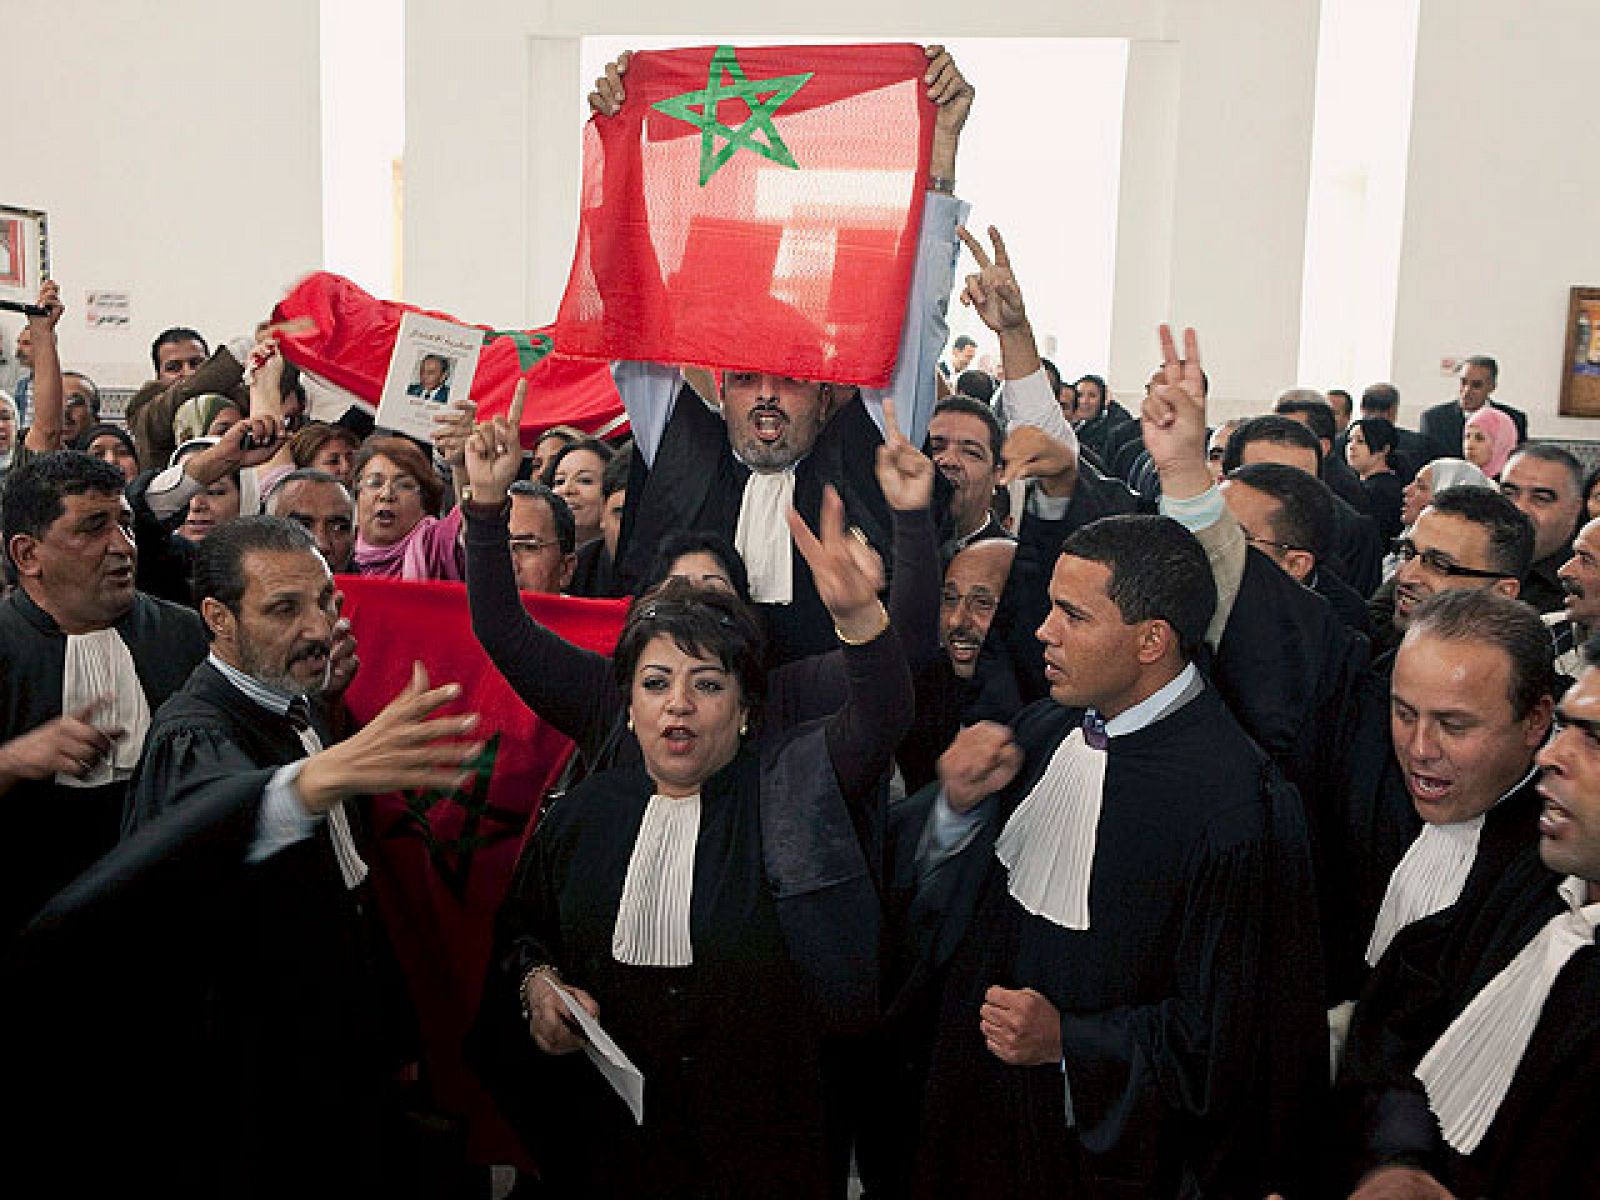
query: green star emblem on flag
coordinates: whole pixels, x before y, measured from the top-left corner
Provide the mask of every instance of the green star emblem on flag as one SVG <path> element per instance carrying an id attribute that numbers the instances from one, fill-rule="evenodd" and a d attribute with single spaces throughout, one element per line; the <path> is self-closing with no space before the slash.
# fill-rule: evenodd
<path id="1" fill-rule="evenodd" d="M 738 60 L 734 46 L 721 46 L 712 57 L 706 87 L 662 100 L 651 106 L 669 117 L 687 122 L 701 130 L 701 152 L 699 182 L 702 188 L 740 148 L 748 149 L 776 163 L 797 170 L 799 166 L 772 122 L 775 112 L 814 76 L 814 71 L 750 82 Z M 744 101 L 751 114 L 736 127 L 723 123 L 718 116 L 719 105 L 730 100 Z M 716 144 L 718 138 L 726 140 L 719 149 Z"/>

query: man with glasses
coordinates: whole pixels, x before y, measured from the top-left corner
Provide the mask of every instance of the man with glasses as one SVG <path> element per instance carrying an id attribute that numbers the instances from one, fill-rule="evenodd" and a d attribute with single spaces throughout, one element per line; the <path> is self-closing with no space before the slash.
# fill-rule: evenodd
<path id="1" fill-rule="evenodd" d="M 1363 634 L 1369 626 L 1364 599 L 1330 570 L 1322 569 L 1335 541 L 1334 497 L 1323 483 L 1295 468 L 1273 463 L 1257 463 L 1235 469 L 1221 484 L 1222 495 L 1243 533 L 1246 543 L 1265 554 L 1296 581 L 1324 597 L 1342 622 Z"/>
<path id="2" fill-rule="evenodd" d="M 976 670 L 979 654 L 995 615 L 1016 550 L 1016 543 L 1007 538 L 990 538 L 972 544 L 956 555 L 946 569 L 941 597 L 940 638 L 954 675 L 963 680 L 973 679 Z"/>
<path id="3" fill-rule="evenodd" d="M 571 581 L 576 563 L 574 518 L 565 501 L 544 484 L 520 480 L 510 487 L 509 546 L 519 591 L 555 594 L 563 592 Z"/>
<path id="4" fill-rule="evenodd" d="M 1520 597 L 1521 583 L 1533 560 L 1535 533 L 1532 522 L 1505 497 L 1488 489 L 1461 487 L 1439 491 L 1415 522 L 1409 534 L 1395 542 L 1400 563 L 1396 571 L 1392 627 L 1395 632 L 1381 648 L 1391 649 L 1408 627 L 1411 614 L 1435 592 L 1457 588 L 1491 588 L 1511 598 Z"/>

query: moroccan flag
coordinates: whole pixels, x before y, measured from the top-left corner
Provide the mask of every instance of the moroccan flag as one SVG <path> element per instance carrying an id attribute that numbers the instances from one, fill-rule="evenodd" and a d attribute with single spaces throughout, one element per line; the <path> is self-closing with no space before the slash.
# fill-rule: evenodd
<path id="1" fill-rule="evenodd" d="M 318 271 L 301 280 L 274 308 L 274 322 L 309 317 L 315 329 L 281 338 L 285 354 L 293 363 L 371 406 L 378 405 L 403 314 L 409 310 L 456 322 L 450 314 L 374 298 L 342 275 Z M 505 331 L 479 326 L 488 334 L 470 390 L 483 419 L 507 410 L 518 378 L 527 377 L 529 386 L 522 425 L 522 443 L 530 448 L 544 429 L 563 423 L 600 436 L 626 431 L 622 403 L 605 364 L 555 354 L 550 328 Z"/>
<path id="2" fill-rule="evenodd" d="M 492 1103 L 462 1062 L 461 1043 L 477 1011 L 491 947 L 493 921 L 541 798 L 559 776 L 572 751 L 571 743 L 528 711 L 492 665 L 471 631 L 465 585 L 342 577 L 338 581 L 358 644 L 361 667 L 345 699 L 357 721 L 367 722 L 409 682 L 413 661 L 422 661 L 434 686 L 454 681 L 464 688 L 461 699 L 443 711 L 482 715 L 476 735 L 487 741 L 473 781 L 454 795 L 431 792 L 377 797 L 371 804 L 373 879 L 379 907 L 409 984 L 422 1029 L 424 1062 L 436 1102 L 466 1123 L 469 1155 L 476 1163 L 517 1162 L 516 1139 L 496 1116 Z M 524 602 L 541 623 L 584 648 L 610 654 L 621 628 L 627 602 L 527 595 Z"/>
<path id="3" fill-rule="evenodd" d="M 586 128 L 581 221 L 574 263 L 555 328 L 555 341 L 567 355 L 753 370 L 869 386 L 886 386 L 893 369 L 919 229 L 935 113 L 922 80 L 929 63 L 921 46 L 897 45 L 736 48 L 728 46 L 634 54 L 624 79 L 626 101 L 617 116 L 592 118 Z"/>

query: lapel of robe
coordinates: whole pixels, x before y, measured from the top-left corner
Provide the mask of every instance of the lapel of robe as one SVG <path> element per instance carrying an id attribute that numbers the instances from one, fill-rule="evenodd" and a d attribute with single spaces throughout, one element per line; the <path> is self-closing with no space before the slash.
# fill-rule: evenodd
<path id="1" fill-rule="evenodd" d="M 796 963 L 826 1030 L 837 1033 L 864 1032 L 874 1024 L 880 1011 L 879 966 L 881 943 L 881 903 L 843 795 L 827 762 L 825 721 L 804 724 L 794 733 L 760 744 L 759 789 L 763 858 L 779 924 L 792 960 Z"/>

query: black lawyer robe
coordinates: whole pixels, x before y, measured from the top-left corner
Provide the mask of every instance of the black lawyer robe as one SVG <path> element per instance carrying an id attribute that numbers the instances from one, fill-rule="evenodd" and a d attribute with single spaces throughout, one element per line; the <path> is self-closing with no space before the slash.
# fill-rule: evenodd
<path id="1" fill-rule="evenodd" d="M 1429 1170 L 1457 1196 L 1553 1200 L 1593 1195 L 1600 1176 L 1600 1142 L 1589 1127 L 1600 1082 L 1600 949 L 1592 943 L 1579 949 L 1557 975 L 1504 1099 L 1476 1151 L 1465 1157 L 1444 1143 L 1413 1070 L 1454 1019 L 1566 905 L 1556 890 L 1562 879 L 1542 866 L 1536 848 L 1520 855 L 1472 913 L 1440 913 L 1401 932 L 1378 967 L 1357 1008 L 1344 1061 L 1338 1097 L 1351 1134 L 1343 1164 L 1349 1181 L 1385 1163 L 1406 1164 Z"/>
<path id="2" fill-rule="evenodd" d="M 187 1108 L 196 1127 L 210 1126 L 209 1151 L 216 1156 L 219 1190 L 235 1196 L 377 1196 L 390 1192 L 384 1119 L 389 1077 L 414 1050 L 409 1013 L 390 953 L 373 914 L 342 878 L 325 820 L 307 837 L 254 864 L 233 858 L 238 880 L 201 929 L 199 993 L 191 998 L 204 1016 L 204 1036 L 190 1043 L 193 1090 Z M 295 725 L 250 700 L 207 662 L 155 716 L 140 771 L 131 785 L 125 827 L 130 836 L 243 777 L 264 790 L 276 769 L 307 757 Z"/>
<path id="3" fill-rule="evenodd" d="M 127 782 L 86 789 L 59 786 L 52 780 L 20 782 L 6 794 L 8 855 L 0 877 L 0 915 L 4 916 L 6 937 L 11 937 L 51 897 L 116 844 Z M 61 716 L 67 638 L 52 619 L 19 588 L 0 604 L 0 741 L 9 741 Z M 191 611 L 136 592 L 130 611 L 114 626 L 129 649 L 152 714 L 183 682 L 206 654 L 206 637 L 199 617 Z"/>
<path id="4" fill-rule="evenodd" d="M 940 910 L 933 933 L 928 914 L 914 914 L 935 963 L 949 962 L 920 1135 L 917 1194 L 942 1197 L 1155 1196 L 1296 1192 L 1308 1167 L 1326 1066 L 1317 926 L 1307 836 L 1298 800 L 1209 689 L 1155 724 L 1111 742 L 1090 894 L 1091 929 L 1073 932 L 1027 913 L 1009 894 L 1005 867 L 993 856 L 996 837 L 1081 714 L 1046 701 L 1022 713 L 1015 730 L 1028 759 L 1014 784 L 999 793 L 979 835 L 917 904 Z M 1038 990 L 1061 1012 L 1066 1081 L 1059 1065 L 1011 1068 L 989 1053 L 979 1031 L 979 1008 L 989 985 Z M 1069 1085 L 1076 1125 L 1068 1125 L 1065 1095 Z"/>
<path id="5" fill-rule="evenodd" d="M 834 717 L 794 729 L 763 732 L 703 784 L 689 918 L 695 959 L 685 968 L 640 968 L 616 962 L 611 941 L 627 869 L 653 785 L 640 765 L 592 775 L 550 807 L 528 844 L 499 915 L 482 1008 L 469 1040 L 468 1056 L 560 1196 L 820 1195 L 829 1177 L 821 1053 L 824 1036 L 868 1030 L 877 1019 L 880 922 L 873 861 L 881 849 L 881 778 L 910 718 L 910 677 L 894 630 L 845 652 L 851 699 Z M 548 962 L 599 1001 L 601 1021 L 646 1075 L 645 1124 L 639 1127 L 583 1057 L 540 1054 L 518 1010 L 518 985 L 529 965 Z M 552 1112 L 550 1094 L 564 1101 Z"/>
<path id="6" fill-rule="evenodd" d="M 646 467 L 642 455 L 633 455 L 614 579 L 624 594 L 633 594 L 644 580 L 662 537 L 683 530 L 713 531 L 733 542 L 749 469 L 734 456 L 723 418 L 709 411 L 687 383 L 680 391 L 652 465 Z M 824 424 L 812 450 L 795 468 L 794 506 L 814 529 L 817 525 L 825 485 L 831 484 L 840 492 L 848 522 L 861 530 L 886 564 L 890 563 L 891 513 L 875 478 L 875 454 L 883 438 L 857 392 L 841 403 Z M 793 548 L 793 600 L 789 605 L 760 605 L 769 638 L 768 659 L 773 665 L 835 648 L 832 622 L 798 550 Z"/>
<path id="7" fill-rule="evenodd" d="M 1326 926 L 1328 938 L 1330 1003 L 1356 999 L 1369 973 L 1365 953 L 1392 874 L 1423 828 L 1395 755 L 1390 727 L 1390 700 L 1394 655 L 1388 654 L 1373 664 L 1362 680 L 1355 706 L 1356 716 L 1338 778 L 1341 803 L 1337 826 L 1331 831 L 1333 851 L 1325 890 L 1337 895 L 1339 920 Z M 1487 813 L 1473 863 L 1456 906 L 1470 909 L 1521 853 L 1538 842 L 1537 821 L 1542 804 L 1534 778 L 1525 781 Z"/>

